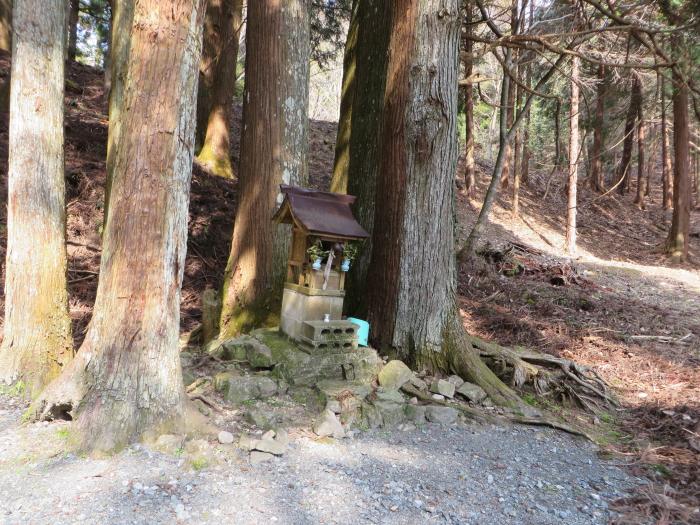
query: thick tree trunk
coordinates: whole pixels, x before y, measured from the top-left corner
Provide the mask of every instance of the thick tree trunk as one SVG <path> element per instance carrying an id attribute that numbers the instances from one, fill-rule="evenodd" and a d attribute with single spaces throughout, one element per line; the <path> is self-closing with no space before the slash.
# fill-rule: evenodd
<path id="1" fill-rule="evenodd" d="M 46 417 L 62 417 L 69 410 L 76 421 L 78 446 L 86 450 L 113 451 L 139 437 L 182 431 L 185 422 L 186 396 L 183 387 L 178 347 L 180 294 L 186 252 L 189 191 L 194 147 L 197 66 L 199 62 L 204 11 L 204 0 L 183 0 L 168 2 L 157 0 L 137 0 L 131 30 L 131 44 L 124 87 L 121 136 L 115 148 L 111 208 L 105 228 L 99 282 L 93 315 L 85 340 L 73 362 L 34 406 Z"/>
<path id="2" fill-rule="evenodd" d="M 465 118 L 465 190 L 469 198 L 474 198 L 476 193 L 476 181 L 474 151 L 474 114 L 473 91 L 473 85 L 470 83 L 463 87 L 464 98 Z M 472 2 L 467 0 L 465 20 L 467 25 L 464 31 L 464 54 L 465 52 L 464 65 L 465 77 L 469 79 L 473 72 L 473 64 L 472 55 L 473 51 L 472 28 Z"/>
<path id="3" fill-rule="evenodd" d="M 236 80 L 236 71 L 240 31 L 242 23 L 242 0 L 209 0 L 205 22 L 203 54 L 201 69 L 209 103 L 203 114 L 203 144 L 196 159 L 211 172 L 225 178 L 233 178 L 234 174 L 230 158 L 230 136 L 229 125 Z"/>
<path id="4" fill-rule="evenodd" d="M 105 189 L 104 218 L 103 223 L 107 223 L 112 183 L 114 176 L 114 154 L 118 145 L 121 129 L 125 90 L 125 84 L 128 73 L 128 64 L 131 42 L 131 30 L 134 14 L 135 0 L 112 0 L 112 24 L 110 54 L 110 67 L 111 67 L 108 116 L 109 115 L 106 167 L 107 174 Z"/>
<path id="5" fill-rule="evenodd" d="M 345 45 L 340 110 L 335 149 L 334 167 L 330 184 L 330 191 L 340 193 L 346 193 L 348 185 L 348 176 L 350 160 L 350 138 L 351 134 L 353 102 L 357 80 L 356 65 L 356 49 L 359 23 L 358 12 L 362 0 L 353 0 L 351 17 Z"/>
<path id="6" fill-rule="evenodd" d="M 661 126 L 662 166 L 663 200 L 663 209 L 666 210 L 673 208 L 673 170 L 671 162 L 669 134 L 666 113 L 666 105 L 665 82 L 663 75 L 661 78 Z"/>
<path id="7" fill-rule="evenodd" d="M 630 168 L 632 152 L 634 141 L 635 121 L 639 111 L 639 107 L 641 103 L 641 83 L 638 75 L 633 71 L 632 84 L 629 107 L 626 118 L 625 131 L 622 156 L 618 170 L 618 193 L 623 194 L 628 191 L 630 176 Z"/>
<path id="8" fill-rule="evenodd" d="M 517 397 L 488 369 L 468 342 L 459 318 L 456 303 L 456 269 L 454 253 L 454 176 L 458 156 L 456 131 L 459 34 L 458 0 L 395 0 L 392 4 L 393 11 L 384 116 L 381 171 L 377 182 L 377 194 L 383 205 L 376 207 L 373 236 L 372 269 L 368 285 L 368 315 L 378 347 L 392 352 L 420 367 L 452 369 L 483 386 L 497 403 L 517 404 Z"/>
<path id="9" fill-rule="evenodd" d="M 519 203 L 521 180 L 521 153 L 522 137 L 521 130 L 517 129 L 515 134 L 513 152 L 513 189 L 512 212 L 512 216 L 516 219 L 519 215 Z M 515 105 L 519 113 L 520 109 L 522 96 L 522 89 L 518 86 L 516 90 Z M 518 66 L 515 71 L 519 78 L 520 68 Z"/>
<path id="10" fill-rule="evenodd" d="M 579 57 L 572 57 L 572 64 L 570 90 L 570 109 L 569 150 L 568 155 L 569 161 L 567 185 L 567 209 L 565 245 L 567 254 L 571 257 L 575 256 L 576 252 L 577 232 L 577 195 L 578 173 L 579 137 Z"/>
<path id="11" fill-rule="evenodd" d="M 79 0 L 69 0 L 68 33 L 68 44 L 67 55 L 69 60 L 75 60 L 77 55 L 77 32 L 80 10 L 80 5 Z"/>
<path id="12" fill-rule="evenodd" d="M 666 246 L 667 253 L 677 262 L 683 262 L 687 260 L 688 255 L 691 199 L 689 165 L 689 132 L 688 109 L 688 87 L 678 75 L 674 73 L 673 80 L 673 104 L 674 168 L 674 179 L 673 194 L 674 202 L 672 223 Z"/>
<path id="13" fill-rule="evenodd" d="M 12 51 L 12 20 L 13 0 L 0 0 L 0 49 L 10 52 Z"/>
<path id="14" fill-rule="evenodd" d="M 289 230 L 274 226 L 271 220 L 275 207 L 282 202 L 278 184 L 304 185 L 307 181 L 309 48 L 309 6 L 307 0 L 293 0 L 282 5 L 275 0 L 261 0 L 248 5 L 246 53 L 246 82 L 243 113 L 244 122 L 241 146 L 239 199 L 230 254 L 224 277 L 220 326 L 222 334 L 229 336 L 278 319 L 282 287 L 288 254 Z"/>
<path id="15" fill-rule="evenodd" d="M 602 158 L 602 153 L 604 145 L 605 103 L 606 89 L 607 87 L 605 66 L 599 65 L 597 74 L 598 78 L 596 106 L 595 108 L 593 145 L 591 155 L 592 171 L 591 169 L 590 185 L 592 190 L 601 193 L 605 191 L 604 186 L 604 178 Z"/>
<path id="16" fill-rule="evenodd" d="M 73 357 L 66 280 L 67 264 L 65 242 L 66 219 L 64 173 L 64 37 L 66 12 L 63 3 L 53 2 L 48 5 L 40 0 L 14 0 L 14 48 L 11 77 L 7 218 L 7 237 L 4 336 L 0 353 L 0 379 L 7 384 L 18 383 L 33 398 L 45 385 L 59 374 L 61 370 Z"/>
<path id="17" fill-rule="evenodd" d="M 350 138 L 350 150 L 348 192 L 357 197 L 353 211 L 358 222 L 371 234 L 373 230 L 377 179 L 381 160 L 381 130 L 387 70 L 390 12 L 389 3 L 383 0 L 359 0 L 357 45 L 355 50 L 356 74 L 352 112 L 353 116 Z M 347 293 L 344 304 L 347 312 L 364 318 L 367 312 L 366 299 L 367 274 L 371 258 L 372 245 L 371 238 L 365 241 L 347 276 Z"/>

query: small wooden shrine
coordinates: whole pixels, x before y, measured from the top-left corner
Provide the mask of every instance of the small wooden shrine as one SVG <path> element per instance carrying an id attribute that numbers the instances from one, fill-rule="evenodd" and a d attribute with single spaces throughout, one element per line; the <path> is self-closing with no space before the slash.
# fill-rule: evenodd
<path id="1" fill-rule="evenodd" d="M 283 294 L 280 328 L 283 333 L 301 344 L 303 348 L 311 352 L 343 351 L 357 348 L 357 325 L 342 319 L 345 275 L 357 251 L 357 243 L 368 237 L 367 232 L 355 221 L 350 206 L 355 200 L 354 196 L 304 189 L 292 186 L 280 185 L 284 200 L 272 219 L 278 224 L 292 224 L 292 239 Z"/>

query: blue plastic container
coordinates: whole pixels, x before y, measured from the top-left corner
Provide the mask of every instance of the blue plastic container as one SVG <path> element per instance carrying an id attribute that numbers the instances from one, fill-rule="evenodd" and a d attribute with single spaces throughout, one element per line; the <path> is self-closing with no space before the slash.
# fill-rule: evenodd
<path id="1" fill-rule="evenodd" d="M 358 332 L 358 342 L 360 346 L 368 346 L 368 342 L 369 330 L 370 326 L 368 322 L 360 319 L 350 317 L 346 319 L 359 327 Z"/>

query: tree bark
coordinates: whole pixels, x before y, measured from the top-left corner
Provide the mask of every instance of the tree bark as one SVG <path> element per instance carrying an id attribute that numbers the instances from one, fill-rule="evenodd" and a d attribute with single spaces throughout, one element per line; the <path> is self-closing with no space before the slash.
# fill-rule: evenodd
<path id="1" fill-rule="evenodd" d="M 521 151 L 522 139 L 521 130 L 518 128 L 515 133 L 513 152 L 513 189 L 512 212 L 512 216 L 515 218 L 519 217 L 519 203 L 521 180 Z M 516 89 L 515 106 L 518 112 L 520 111 L 521 101 L 523 93 L 519 85 Z M 518 65 L 515 69 L 515 73 L 519 78 L 520 74 L 520 68 Z"/>
<path id="2" fill-rule="evenodd" d="M 10 52 L 12 51 L 12 22 L 13 0 L 0 0 L 0 49 Z"/>
<path id="3" fill-rule="evenodd" d="M 642 105 L 640 104 L 638 116 L 637 133 L 637 148 L 638 152 L 637 163 L 637 191 L 634 203 L 641 209 L 645 208 L 646 183 L 645 174 L 646 163 L 645 162 L 645 155 L 646 127 L 643 118 Z"/>
<path id="4" fill-rule="evenodd" d="M 340 193 L 347 193 L 350 156 L 350 141 L 352 122 L 352 113 L 355 90 L 355 86 L 357 82 L 356 67 L 356 49 L 359 23 L 358 10 L 362 0 L 353 0 L 351 17 L 345 45 L 340 110 L 335 149 L 334 163 L 330 186 L 330 191 Z"/>
<path id="5" fill-rule="evenodd" d="M 629 107 L 626 118 L 625 131 L 622 156 L 618 170 L 618 192 L 624 195 L 628 190 L 630 177 L 629 175 L 632 151 L 634 140 L 635 123 L 641 102 L 641 83 L 638 75 L 633 71 L 632 84 Z"/>
<path id="6" fill-rule="evenodd" d="M 602 158 L 602 154 L 604 143 L 605 107 L 606 88 L 607 88 L 605 67 L 601 64 L 598 68 L 597 76 L 598 77 L 596 107 L 595 109 L 593 145 L 591 155 L 592 168 L 590 180 L 591 190 L 601 193 L 604 192 L 604 178 Z"/>
<path id="7" fill-rule="evenodd" d="M 572 64 L 570 88 L 570 117 L 569 122 L 570 126 L 569 135 L 569 161 L 567 187 L 567 207 L 566 230 L 565 242 L 567 254 L 571 257 L 575 256 L 576 252 L 577 232 L 577 195 L 578 173 L 579 136 L 579 58 L 575 56 L 572 59 Z"/>
<path id="8" fill-rule="evenodd" d="M 46 384 L 57 376 L 73 355 L 66 283 L 67 262 L 65 245 L 64 122 L 63 96 L 64 92 L 65 6 L 59 2 L 46 3 L 40 0 L 14 0 L 14 48 L 11 77 L 7 218 L 7 237 L 4 336 L 0 353 L 0 379 L 7 384 L 15 384 L 29 396 L 35 397 Z"/>
<path id="9" fill-rule="evenodd" d="M 136 0 L 131 30 L 131 43 L 124 86 L 121 135 L 113 152 L 115 165 L 110 212 L 105 227 L 99 281 L 93 316 L 84 342 L 75 359 L 34 405 L 44 417 L 66 417 L 67 411 L 76 421 L 76 442 L 81 449 L 102 452 L 117 450 L 132 440 L 168 432 L 182 432 L 185 424 L 186 398 L 182 380 L 178 346 L 181 286 L 186 252 L 189 191 L 194 148 L 197 67 L 199 63 L 204 12 L 204 0 Z"/>
<path id="10" fill-rule="evenodd" d="M 671 162 L 669 135 L 666 113 L 666 104 L 665 81 L 663 75 L 661 78 L 661 126 L 662 164 L 663 198 L 663 209 L 666 210 L 673 208 L 673 180 L 672 178 L 673 170 Z"/>
<path id="11" fill-rule="evenodd" d="M 240 31 L 242 23 L 242 0 L 209 0 L 205 21 L 203 55 L 201 69 L 209 103 L 203 112 L 204 126 L 203 124 L 204 137 L 202 147 L 197 157 L 198 161 L 212 173 L 225 178 L 233 178 L 234 174 L 230 158 L 230 133 L 229 126 L 236 81 L 236 71 Z"/>
<path id="12" fill-rule="evenodd" d="M 456 269 L 454 253 L 454 177 L 458 154 L 456 130 L 459 35 L 458 0 L 396 0 L 391 3 L 393 11 L 383 126 L 382 161 L 376 191 L 383 205 L 376 207 L 373 236 L 372 271 L 368 276 L 368 317 L 373 329 L 375 344 L 420 367 L 452 369 L 481 385 L 497 403 L 517 403 L 517 398 L 480 360 L 478 354 L 469 344 L 459 318 L 456 303 Z"/>
<path id="13" fill-rule="evenodd" d="M 352 111 L 353 115 L 350 138 L 350 148 L 348 192 L 357 197 L 353 209 L 355 217 L 370 235 L 373 231 L 377 177 L 380 169 L 381 155 L 381 130 L 387 71 L 390 11 L 389 3 L 383 0 L 359 0 L 357 45 L 355 50 L 356 58 L 356 76 Z M 367 312 L 366 297 L 367 274 L 371 258 L 372 244 L 371 236 L 363 244 L 347 276 L 347 292 L 344 304 L 346 312 L 364 318 Z"/>
<path id="14" fill-rule="evenodd" d="M 688 257 L 691 199 L 689 171 L 689 133 L 688 110 L 688 86 L 674 71 L 673 80 L 673 106 L 674 166 L 674 177 L 673 196 L 674 202 L 672 223 L 666 246 L 667 252 L 675 262 L 685 262 Z"/>
<path id="15" fill-rule="evenodd" d="M 134 14 L 135 0 L 112 0 L 112 24 L 110 53 L 111 81 L 109 94 L 107 155 L 106 156 L 106 173 L 104 216 L 103 224 L 107 224 L 112 183 L 114 176 L 114 153 L 118 145 L 121 129 L 123 108 L 125 92 L 125 83 L 128 73 L 128 64 L 131 42 L 131 31 Z"/>
<path id="16" fill-rule="evenodd" d="M 246 53 L 246 82 L 243 113 L 244 122 L 241 146 L 239 199 L 230 254 L 225 273 L 222 294 L 221 333 L 229 337 L 256 326 L 277 322 L 288 253 L 289 231 L 287 226 L 276 227 L 270 219 L 282 199 L 278 184 L 304 185 L 307 181 L 309 48 L 309 5 L 307 0 L 292 0 L 283 6 L 275 0 L 261 0 L 248 5 Z"/>
<path id="17" fill-rule="evenodd" d="M 69 60 L 75 60 L 77 55 L 77 29 L 79 20 L 80 8 L 79 0 L 68 0 L 69 4 L 68 29 L 68 46 L 67 55 Z"/>
<path id="18" fill-rule="evenodd" d="M 463 87 L 465 115 L 465 186 L 467 197 L 474 198 L 476 193 L 476 182 L 474 152 L 474 118 L 473 85 L 470 83 Z M 472 55 L 473 51 L 472 26 L 472 2 L 467 0 L 466 5 L 465 21 L 467 25 L 464 31 L 464 54 L 465 52 L 464 65 L 465 77 L 468 78 L 473 74 L 473 62 Z"/>

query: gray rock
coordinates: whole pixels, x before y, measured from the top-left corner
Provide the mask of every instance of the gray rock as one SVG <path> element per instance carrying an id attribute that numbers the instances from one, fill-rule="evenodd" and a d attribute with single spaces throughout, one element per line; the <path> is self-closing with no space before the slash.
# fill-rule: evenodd
<path id="1" fill-rule="evenodd" d="M 383 420 L 382 415 L 378 408 L 374 404 L 364 401 L 366 402 L 362 402 L 361 409 L 362 419 L 367 428 L 374 429 L 383 426 Z"/>
<path id="2" fill-rule="evenodd" d="M 248 433 L 244 433 L 240 436 L 238 445 L 240 449 L 248 451 L 253 450 L 258 440 L 253 439 Z"/>
<path id="3" fill-rule="evenodd" d="M 324 410 L 319 420 L 313 428 L 314 432 L 319 436 L 324 437 L 331 436 L 337 439 L 343 438 L 345 436 L 345 432 L 340 422 L 334 413 L 329 410 Z"/>
<path id="4" fill-rule="evenodd" d="M 410 382 L 413 386 L 422 391 L 426 391 L 428 388 L 428 384 L 423 380 L 414 375 L 411 379 Z"/>
<path id="5" fill-rule="evenodd" d="M 460 377 L 456 375 L 452 375 L 447 378 L 447 381 L 455 385 L 455 388 L 459 388 L 465 381 Z"/>
<path id="6" fill-rule="evenodd" d="M 234 440 L 234 438 L 233 434 L 227 431 L 220 431 L 217 436 L 217 438 L 220 444 L 232 444 Z"/>
<path id="7" fill-rule="evenodd" d="M 286 451 L 286 446 L 272 438 L 264 438 L 256 442 L 252 450 L 270 453 L 276 455 L 283 455 Z"/>
<path id="8" fill-rule="evenodd" d="M 455 385 L 449 381 L 438 379 L 431 384 L 430 391 L 437 394 L 444 396 L 447 398 L 453 398 L 455 391 Z"/>
<path id="9" fill-rule="evenodd" d="M 426 409 L 426 417 L 428 421 L 443 424 L 450 424 L 456 421 L 458 414 L 457 410 L 451 407 L 439 406 L 430 405 Z"/>
<path id="10" fill-rule="evenodd" d="M 486 392 L 479 386 L 465 381 L 462 385 L 457 388 L 456 392 L 468 400 L 474 403 L 478 403 L 485 399 L 487 396 Z"/>
<path id="11" fill-rule="evenodd" d="M 275 440 L 279 443 L 286 447 L 289 445 L 289 437 L 287 431 L 284 429 L 277 429 L 275 437 Z"/>
<path id="12" fill-rule="evenodd" d="M 326 409 L 331 411 L 336 414 L 340 414 L 342 411 L 341 405 L 339 401 L 335 399 L 329 399 L 326 404 Z"/>
<path id="13" fill-rule="evenodd" d="M 251 338 L 246 350 L 247 359 L 251 366 L 255 368 L 270 368 L 276 364 L 276 360 L 273 359 L 271 350 L 265 345 L 259 341 L 253 338 Z"/>
<path id="14" fill-rule="evenodd" d="M 188 387 L 189 386 L 197 380 L 197 376 L 196 376 L 189 370 L 185 368 L 183 368 L 182 374 L 184 387 Z"/>
<path id="15" fill-rule="evenodd" d="M 251 464 L 258 464 L 272 460 L 276 456 L 270 453 L 261 451 L 253 450 L 250 454 L 250 460 Z"/>
<path id="16" fill-rule="evenodd" d="M 407 404 L 405 407 L 405 411 L 406 419 L 410 421 L 419 426 L 425 424 L 426 420 L 426 407 L 421 405 Z"/>
<path id="17" fill-rule="evenodd" d="M 250 376 L 244 376 L 236 375 L 230 372 L 225 372 L 215 376 L 215 387 L 217 391 L 221 392 L 226 400 L 235 404 L 239 404 L 245 401 L 270 397 L 277 393 L 278 387 L 274 380 L 268 377 L 256 375 Z"/>
<path id="18" fill-rule="evenodd" d="M 159 436 L 155 443 L 153 445 L 154 449 L 167 454 L 173 455 L 177 453 L 181 448 L 184 441 L 184 436 L 178 435 L 168 434 L 164 434 Z"/>
<path id="19" fill-rule="evenodd" d="M 378 381 L 381 386 L 385 388 L 394 390 L 399 388 L 409 381 L 413 377 L 413 373 L 401 360 L 392 360 L 387 363 L 380 371 L 378 375 Z"/>
<path id="20" fill-rule="evenodd" d="M 247 335 L 244 335 L 223 341 L 213 348 L 213 352 L 220 358 L 224 360 L 228 360 L 243 361 L 247 360 L 248 349 L 253 342 L 256 341 L 253 337 Z"/>
<path id="21" fill-rule="evenodd" d="M 253 409 L 246 412 L 245 417 L 246 421 L 251 424 L 263 429 L 272 427 L 270 419 L 264 411 L 257 409 Z"/>

